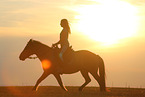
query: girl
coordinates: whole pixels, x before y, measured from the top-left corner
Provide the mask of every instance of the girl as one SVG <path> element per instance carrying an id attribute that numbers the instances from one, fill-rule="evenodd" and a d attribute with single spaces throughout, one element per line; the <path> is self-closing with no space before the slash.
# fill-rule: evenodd
<path id="1" fill-rule="evenodd" d="M 63 61 L 63 55 L 65 51 L 66 51 L 69 46 L 69 44 L 68 37 L 70 33 L 71 35 L 71 33 L 68 21 L 67 19 L 62 19 L 60 24 L 63 29 L 62 30 L 60 34 L 60 40 L 56 43 L 51 46 L 56 47 L 59 43 L 61 46 L 61 50 L 59 56 L 62 61 Z"/>

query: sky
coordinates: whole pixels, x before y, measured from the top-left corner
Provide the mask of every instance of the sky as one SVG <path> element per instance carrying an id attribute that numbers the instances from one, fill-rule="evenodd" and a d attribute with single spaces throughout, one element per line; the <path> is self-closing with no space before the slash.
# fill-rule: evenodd
<path id="1" fill-rule="evenodd" d="M 0 63 L 0 86 L 21 86 L 34 85 L 37 80 L 41 75 L 43 71 L 39 60 L 32 60 L 28 59 L 24 61 L 19 61 L 19 56 L 21 52 L 27 43 L 31 38 L 42 42 L 50 46 L 59 40 L 59 34 L 62 29 L 60 25 L 60 20 L 64 18 L 68 19 L 71 29 L 71 34 L 69 38 L 70 43 L 75 51 L 84 49 L 88 50 L 101 56 L 105 62 L 106 76 L 106 82 L 108 87 L 126 87 L 145 88 L 145 77 L 144 79 L 145 71 L 145 33 L 144 35 L 145 27 L 144 29 L 145 21 L 145 0 L 60 0 L 7 0 L 1 0 L 0 3 Z M 61 76 L 65 86 L 79 86 L 83 84 L 84 80 L 79 72 L 74 74 Z M 48 85 L 57 86 L 58 84 L 54 77 L 50 75 L 39 85 Z M 90 74 L 92 81 L 88 86 L 98 86 L 98 84 Z"/>

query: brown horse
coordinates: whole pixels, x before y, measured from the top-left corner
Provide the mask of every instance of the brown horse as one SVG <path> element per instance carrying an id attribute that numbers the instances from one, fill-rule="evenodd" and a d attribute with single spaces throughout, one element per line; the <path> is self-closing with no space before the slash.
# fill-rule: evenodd
<path id="1" fill-rule="evenodd" d="M 75 73 L 79 71 L 80 71 L 85 80 L 85 82 L 79 89 L 79 91 L 82 91 L 83 89 L 91 80 L 88 74 L 89 73 L 92 75 L 99 84 L 100 86 L 100 91 L 106 91 L 105 78 L 105 69 L 103 60 L 100 56 L 86 50 L 82 50 L 78 51 L 74 51 L 74 58 L 72 64 L 66 65 L 62 67 L 63 72 L 61 73 L 66 74 L 68 74 Z M 61 79 L 60 74 L 58 71 L 59 68 L 60 70 L 60 66 L 58 62 L 54 56 L 55 51 L 54 50 L 54 49 L 38 41 L 30 39 L 26 46 L 20 55 L 19 58 L 24 61 L 25 59 L 30 57 L 30 56 L 34 54 L 38 57 L 42 64 L 43 69 L 44 71 L 40 78 L 38 79 L 34 87 L 33 86 L 33 90 L 36 90 L 41 81 L 43 81 L 48 75 L 53 74 L 57 80 L 62 89 L 64 89 L 66 92 L 67 90 L 63 84 L 62 80 Z M 98 75 L 98 71 L 99 69 L 99 73 Z"/>

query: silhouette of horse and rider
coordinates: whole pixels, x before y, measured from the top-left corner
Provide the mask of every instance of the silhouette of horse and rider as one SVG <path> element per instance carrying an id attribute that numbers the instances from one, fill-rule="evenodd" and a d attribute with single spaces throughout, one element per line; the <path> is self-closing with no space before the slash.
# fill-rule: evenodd
<path id="1" fill-rule="evenodd" d="M 100 86 L 100 91 L 106 91 L 105 74 L 105 68 L 103 60 L 100 56 L 93 53 L 87 50 L 83 50 L 75 51 L 70 47 L 69 46 L 68 37 L 71 32 L 70 29 L 67 19 L 62 19 L 60 24 L 63 28 L 60 34 L 60 39 L 57 43 L 53 44 L 52 43 L 52 47 L 50 47 L 38 41 L 31 39 L 29 41 L 22 52 L 21 53 L 19 57 L 19 59 L 24 61 L 26 58 L 30 58 L 30 56 L 34 54 L 38 57 L 42 64 L 43 69 L 44 71 L 40 78 L 38 79 L 34 87 L 33 86 L 33 90 L 36 90 L 38 86 L 48 75 L 53 74 L 56 79 L 63 90 L 67 91 L 67 90 L 63 84 L 60 74 L 71 74 L 80 71 L 85 80 L 85 82 L 79 89 L 79 91 L 82 91 L 83 89 L 91 80 L 89 76 L 89 72 L 92 75 L 99 84 Z M 61 48 L 58 48 L 59 43 L 61 46 Z M 99 69 L 99 73 L 98 75 L 98 71 Z"/>

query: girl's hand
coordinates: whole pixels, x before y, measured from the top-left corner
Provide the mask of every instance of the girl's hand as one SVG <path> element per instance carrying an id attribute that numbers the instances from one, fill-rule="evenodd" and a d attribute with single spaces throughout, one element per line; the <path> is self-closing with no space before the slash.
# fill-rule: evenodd
<path id="1" fill-rule="evenodd" d="M 52 48 L 56 48 L 58 44 L 56 43 L 54 44 L 52 44 Z"/>
<path id="2" fill-rule="evenodd" d="M 52 44 L 52 48 L 54 48 L 58 47 L 58 44 L 60 44 L 60 41 L 56 42 L 58 43 Z"/>
<path id="3" fill-rule="evenodd" d="M 56 45 L 57 44 L 52 44 L 51 48 L 52 47 L 53 49 Z"/>

